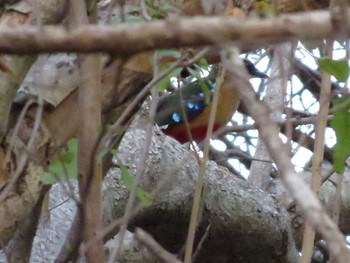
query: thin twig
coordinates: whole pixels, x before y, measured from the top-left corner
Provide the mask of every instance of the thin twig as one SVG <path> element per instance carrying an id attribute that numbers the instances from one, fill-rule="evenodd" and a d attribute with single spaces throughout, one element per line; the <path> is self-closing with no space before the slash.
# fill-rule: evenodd
<path id="1" fill-rule="evenodd" d="M 149 121 L 146 127 L 146 134 L 145 143 L 140 158 L 137 163 L 137 169 L 133 184 L 131 188 L 129 198 L 126 206 L 125 211 L 123 218 L 124 223 L 121 226 L 119 234 L 119 243 L 117 247 L 113 250 L 109 258 L 108 263 L 113 263 L 115 260 L 121 253 L 124 237 L 126 232 L 128 223 L 132 215 L 132 208 L 134 207 L 138 185 L 144 172 L 145 172 L 147 159 L 149 154 L 149 150 L 151 146 L 152 138 L 152 132 L 154 120 L 158 103 L 158 94 L 156 86 L 153 86 L 151 91 L 152 95 L 152 99 L 149 116 Z M 154 80 L 158 75 L 158 64 L 154 62 Z M 155 62 L 157 61 L 158 53 L 156 52 L 154 56 L 156 58 Z"/>
<path id="2" fill-rule="evenodd" d="M 320 110 L 317 117 L 314 150 L 314 154 L 312 160 L 312 167 L 311 188 L 313 192 L 317 195 L 320 189 L 321 183 L 321 175 L 324 152 L 325 131 L 326 129 L 328 112 L 329 112 L 330 97 L 331 87 L 331 78 L 330 73 L 322 72 L 321 83 L 321 89 L 319 105 Z M 313 246 L 315 237 L 315 232 L 314 228 L 310 222 L 306 219 L 305 224 L 303 240 L 302 253 L 300 263 L 309 263 L 311 259 L 313 250 Z M 332 58 L 333 45 L 333 41 L 327 41 L 326 45 L 327 55 Z"/>
<path id="3" fill-rule="evenodd" d="M 31 105 L 32 105 L 37 101 L 32 98 L 28 100 L 22 110 L 17 121 L 13 132 L 9 142 L 9 146 L 7 150 L 3 165 L 4 168 L 8 162 L 9 162 L 12 150 L 13 150 L 15 142 L 16 142 L 18 133 L 22 123 L 23 122 L 27 112 Z"/>
<path id="4" fill-rule="evenodd" d="M 194 56 L 190 59 L 186 61 L 179 65 L 182 67 L 187 67 L 192 65 L 196 62 L 201 58 L 205 56 L 210 50 L 210 47 L 205 47 Z"/>
<path id="5" fill-rule="evenodd" d="M 225 73 L 225 69 L 216 80 L 216 87 L 213 98 L 212 102 L 212 106 L 210 110 L 209 120 L 206 137 L 204 141 L 204 145 L 203 156 L 199 163 L 199 173 L 196 185 L 191 214 L 189 227 L 186 242 L 184 263 L 188 263 L 192 262 L 191 258 L 192 258 L 193 245 L 198 222 L 200 212 L 203 189 L 205 181 L 205 176 L 206 164 L 209 158 L 210 143 L 210 139 L 212 135 L 219 98 L 221 85 L 223 84 L 223 77 Z"/>
<path id="6" fill-rule="evenodd" d="M 162 246 L 153 239 L 152 236 L 147 233 L 141 229 L 140 228 L 136 228 L 135 233 L 135 238 L 142 244 L 154 255 L 163 263 L 181 263 L 181 261 L 177 259 L 174 255 L 165 250 Z"/>
<path id="7" fill-rule="evenodd" d="M 146 21 L 151 21 L 152 19 L 152 17 L 148 14 L 147 10 L 147 6 L 146 5 L 145 0 L 140 0 L 141 13 L 143 17 Z"/>
<path id="8" fill-rule="evenodd" d="M 15 171 L 13 175 L 12 174 L 11 179 L 10 181 L 3 190 L 0 195 L 0 203 L 2 203 L 6 198 L 13 187 L 19 178 L 23 171 L 27 162 L 29 155 L 34 145 L 35 140 L 39 129 L 42 117 L 43 109 L 43 101 L 40 95 L 38 98 L 38 106 L 36 114 L 35 119 L 34 125 L 28 142 L 26 148 L 27 149 L 23 151 L 21 155 Z"/>
<path id="9" fill-rule="evenodd" d="M 220 129 L 214 133 L 214 136 L 220 137 L 222 135 L 226 133 L 233 132 L 243 132 L 245 131 L 257 129 L 258 127 L 256 123 L 252 124 L 248 124 L 238 125 L 227 126 L 223 128 Z M 295 127 L 302 125 L 314 124 L 316 120 L 316 116 L 312 116 L 310 117 L 306 117 L 302 118 L 298 117 L 295 118 L 285 119 L 281 121 L 277 121 L 276 124 L 278 124 L 280 127 L 286 125 L 287 123 Z M 329 122 L 333 119 L 333 115 L 328 115 L 326 119 L 328 123 Z"/>
<path id="10" fill-rule="evenodd" d="M 188 136 L 191 147 L 192 146 L 194 154 L 196 158 L 198 163 L 199 163 L 200 157 L 198 151 L 197 153 L 195 142 L 194 142 L 192 134 L 187 116 L 184 105 L 181 103 L 180 102 L 181 115 L 183 116 L 184 120 L 185 127 L 187 136 Z M 180 85 L 180 79 L 178 78 L 177 84 L 178 82 L 178 87 L 177 92 L 180 98 L 180 101 L 184 101 L 182 94 L 182 91 Z"/>
<path id="11" fill-rule="evenodd" d="M 60 206 L 70 201 L 70 200 L 74 200 L 74 197 L 73 199 L 71 195 L 70 197 L 69 197 L 57 204 L 51 207 L 50 208 L 49 210 L 50 212 Z M 79 193 L 80 192 L 76 192 L 75 194 L 74 192 L 74 195 L 78 195 Z"/>
<path id="12" fill-rule="evenodd" d="M 194 252 L 192 261 L 195 262 L 196 257 L 198 256 L 204 243 L 208 236 L 210 231 L 210 224 L 209 224 L 206 229 L 202 237 L 197 246 L 195 253 Z"/>
<path id="13" fill-rule="evenodd" d="M 344 177 L 344 175 L 342 174 L 336 173 L 336 189 L 332 203 L 332 217 L 333 221 L 337 224 L 339 224 L 340 209 L 341 205 L 342 197 L 341 192 L 342 194 L 342 185 Z"/>

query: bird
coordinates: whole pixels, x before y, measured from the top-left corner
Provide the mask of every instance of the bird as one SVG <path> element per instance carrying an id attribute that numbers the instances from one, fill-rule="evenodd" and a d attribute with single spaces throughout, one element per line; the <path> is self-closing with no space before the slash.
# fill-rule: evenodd
<path id="1" fill-rule="evenodd" d="M 188 142 L 192 139 L 197 142 L 201 141 L 206 137 L 212 101 L 215 89 L 216 79 L 219 72 L 219 65 L 213 65 L 208 76 L 186 84 L 177 91 L 168 94 L 160 98 L 157 106 L 155 120 L 156 124 L 161 127 L 163 132 L 167 135 L 174 138 L 182 144 Z M 241 98 L 239 92 L 234 88 L 232 78 L 225 76 L 222 84 L 220 88 L 219 99 L 214 123 L 213 132 L 226 125 L 231 119 L 234 113 L 237 109 Z M 266 74 L 258 70 L 252 62 L 247 59 L 242 59 L 245 67 L 251 77 L 267 78 Z M 186 126 L 186 120 L 192 136 L 189 136 Z"/>

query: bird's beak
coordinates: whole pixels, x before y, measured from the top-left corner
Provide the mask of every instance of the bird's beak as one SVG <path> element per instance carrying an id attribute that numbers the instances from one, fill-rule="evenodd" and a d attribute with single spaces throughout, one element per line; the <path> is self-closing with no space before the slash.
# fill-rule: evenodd
<path id="1" fill-rule="evenodd" d="M 258 70 L 252 62 L 247 59 L 243 59 L 243 62 L 246 68 L 246 69 L 251 76 L 251 77 L 264 78 L 268 78 L 268 76 L 264 73 Z"/>
<path id="2" fill-rule="evenodd" d="M 252 72 L 249 73 L 253 76 L 251 77 L 264 78 L 268 78 L 268 76 L 264 73 L 260 71 L 255 68 L 256 69 Z"/>

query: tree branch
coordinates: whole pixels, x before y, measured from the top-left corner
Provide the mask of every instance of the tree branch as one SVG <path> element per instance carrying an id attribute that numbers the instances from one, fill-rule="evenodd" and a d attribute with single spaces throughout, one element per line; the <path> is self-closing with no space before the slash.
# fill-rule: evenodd
<path id="1" fill-rule="evenodd" d="M 173 18 L 146 23 L 134 24 L 121 24 L 117 26 L 107 26 L 87 25 L 68 31 L 64 27 L 45 26 L 39 29 L 35 27 L 9 28 L 0 28 L 0 53 L 30 54 L 46 52 L 101 52 L 120 53 L 128 55 L 148 50 L 167 48 L 171 47 L 175 48 L 187 46 L 198 46 L 238 42 L 237 45 L 245 49 L 252 48 L 269 44 L 280 43 L 293 40 L 304 40 L 321 39 L 330 37 L 343 38 L 345 34 L 332 28 L 332 21 L 328 11 L 311 11 L 297 14 L 285 15 L 267 19 L 258 19 L 254 18 L 240 19 L 225 16 L 213 17 Z M 344 25 L 348 32 L 350 25 Z"/>

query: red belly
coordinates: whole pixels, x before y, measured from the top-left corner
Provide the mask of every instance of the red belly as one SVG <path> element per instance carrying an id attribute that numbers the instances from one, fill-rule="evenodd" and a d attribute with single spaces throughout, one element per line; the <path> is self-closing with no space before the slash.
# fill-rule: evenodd
<path id="1" fill-rule="evenodd" d="M 185 125 L 177 125 L 164 130 L 164 133 L 172 137 L 177 140 L 181 143 L 185 143 L 189 141 L 190 141 L 190 139 L 186 130 Z M 207 132 L 207 125 L 203 125 L 205 126 L 194 127 L 196 128 L 191 128 L 192 139 L 195 141 L 201 141 L 205 139 Z M 218 129 L 222 126 L 214 124 L 213 131 L 219 130 Z"/>

